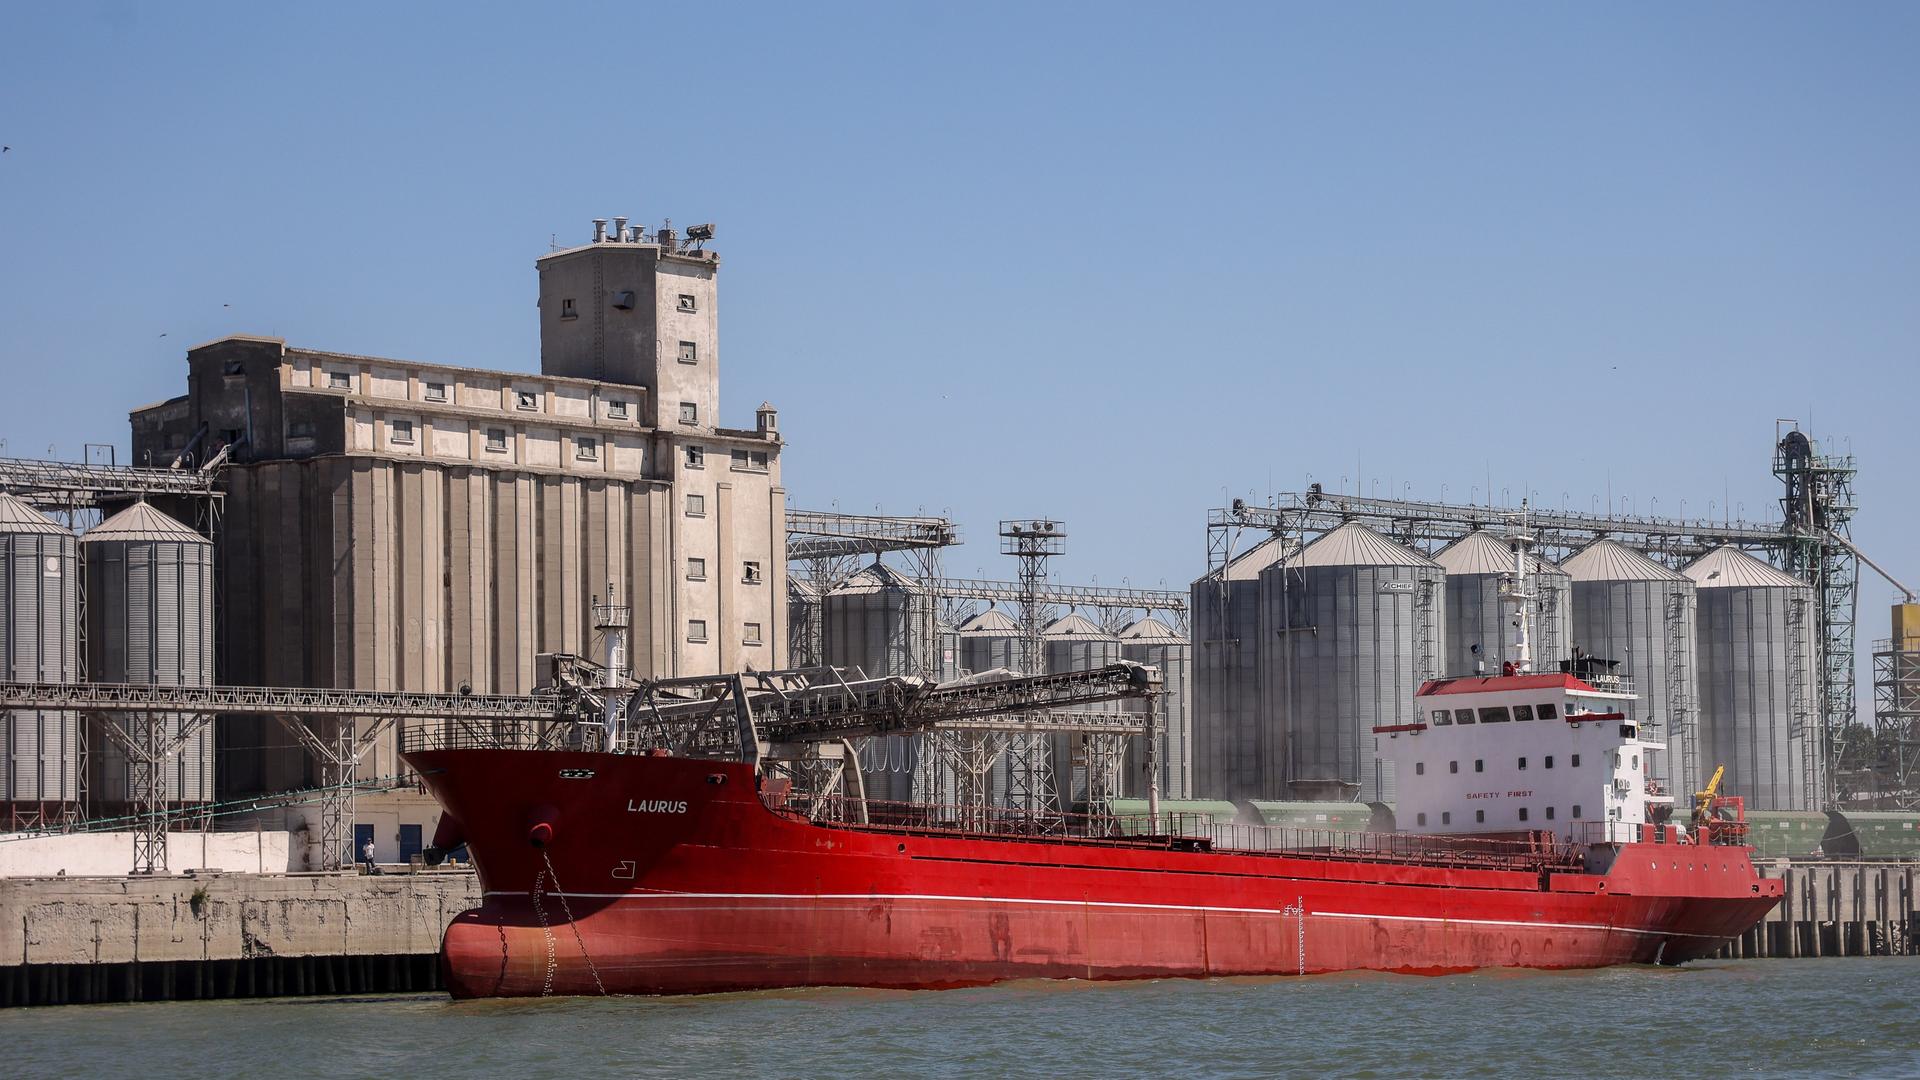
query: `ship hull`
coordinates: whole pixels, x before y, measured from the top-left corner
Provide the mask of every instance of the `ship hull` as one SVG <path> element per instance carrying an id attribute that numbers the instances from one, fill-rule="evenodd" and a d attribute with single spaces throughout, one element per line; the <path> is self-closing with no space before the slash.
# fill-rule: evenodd
<path id="1" fill-rule="evenodd" d="M 446 750 L 408 756 L 463 830 L 479 869 L 485 901 L 450 924 L 442 947 L 447 986 L 460 997 L 611 993 L 677 994 L 825 985 L 941 989 L 1023 978 L 1109 979 L 1298 974 L 1357 969 L 1438 973 L 1490 967 L 1573 968 L 1686 960 L 1709 954 L 1759 920 L 1779 899 L 1779 883 L 1756 877 L 1745 849 L 1668 844 L 1625 844 L 1605 874 L 1545 869 L 1496 869 L 1272 854 L 1172 850 L 1159 846 L 819 826 L 765 808 L 744 765 L 699 760 L 526 751 Z"/>

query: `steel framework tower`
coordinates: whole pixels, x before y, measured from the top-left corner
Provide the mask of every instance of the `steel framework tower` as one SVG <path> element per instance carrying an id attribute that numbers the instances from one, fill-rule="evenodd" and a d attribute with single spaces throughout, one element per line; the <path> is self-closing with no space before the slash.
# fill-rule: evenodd
<path id="1" fill-rule="evenodd" d="M 1909 810 L 1920 809 L 1920 636 L 1897 636 L 1874 642 L 1875 723 L 1879 730 L 1893 732 L 1896 756 L 1896 796 L 1902 807 Z"/>
<path id="2" fill-rule="evenodd" d="M 1851 456 L 1822 455 L 1808 435 L 1792 429 L 1777 439 L 1773 470 L 1784 486 L 1781 503 L 1789 540 L 1784 551 L 1785 569 L 1809 584 L 1814 590 L 1814 634 L 1818 644 L 1819 672 L 1816 696 L 1814 744 L 1819 752 L 1808 755 L 1824 776 L 1808 776 L 1809 788 L 1819 783 L 1818 802 L 1836 800 L 1838 769 L 1847 729 L 1855 717 L 1855 630 L 1858 594 L 1858 557 L 1851 543 L 1851 518 L 1856 508 L 1853 489 L 1855 462 Z"/>
<path id="3" fill-rule="evenodd" d="M 1048 519 L 1002 520 L 999 524 L 1002 554 L 1013 555 L 1018 566 L 1020 643 L 1019 670 L 1028 675 L 1047 674 L 1041 635 L 1048 608 L 1042 597 L 1048 577 L 1050 557 L 1062 553 L 1065 532 L 1058 522 Z M 1016 735 L 1010 741 L 1005 754 L 1009 781 L 1008 802 L 1038 820 L 1056 820 L 1063 810 L 1058 803 L 1048 736 L 1030 732 Z"/>

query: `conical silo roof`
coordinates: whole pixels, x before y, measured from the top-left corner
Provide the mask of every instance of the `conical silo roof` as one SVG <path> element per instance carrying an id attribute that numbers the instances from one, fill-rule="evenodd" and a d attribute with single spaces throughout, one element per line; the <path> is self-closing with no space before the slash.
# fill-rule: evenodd
<path id="1" fill-rule="evenodd" d="M 10 494 L 0 493 L 0 533 L 9 534 L 38 533 L 71 535 L 70 531 L 42 514 L 24 501 Z"/>
<path id="2" fill-rule="evenodd" d="M 818 588 L 811 583 L 797 576 L 788 576 L 788 590 L 790 599 L 811 601 L 817 599 L 820 594 Z"/>
<path id="3" fill-rule="evenodd" d="M 1224 576 L 1229 580 L 1257 580 L 1261 570 L 1281 560 L 1284 555 L 1298 551 L 1298 544 L 1290 539 L 1272 536 L 1234 557 L 1228 564 Z"/>
<path id="4" fill-rule="evenodd" d="M 999 636 L 1016 635 L 1020 632 L 1020 627 L 1011 617 L 997 609 L 987 609 L 964 620 L 954 629 L 961 635 Z"/>
<path id="5" fill-rule="evenodd" d="M 1304 548 L 1291 565 L 1304 567 L 1325 566 L 1404 566 L 1436 568 L 1436 563 L 1419 553 L 1395 543 L 1355 522 L 1348 522 L 1328 532 Z"/>
<path id="6" fill-rule="evenodd" d="M 849 577 L 846 581 L 832 592 L 836 594 L 870 593 L 888 590 L 913 591 L 918 587 L 913 580 L 884 564 L 876 562 Z"/>
<path id="7" fill-rule="evenodd" d="M 1483 530 L 1476 529 L 1448 545 L 1433 556 L 1433 561 L 1442 567 L 1450 575 L 1476 575 L 1503 574 L 1512 571 L 1514 562 L 1512 551 L 1506 542 Z M 1532 559 L 1532 571 L 1537 574 L 1564 574 L 1560 568 L 1534 555 Z"/>
<path id="8" fill-rule="evenodd" d="M 1808 588 L 1806 583 L 1731 545 L 1724 545 L 1696 560 L 1682 570 L 1683 574 L 1694 581 L 1699 588 Z"/>
<path id="9" fill-rule="evenodd" d="M 173 518 L 142 502 L 138 502 L 114 515 L 88 531 L 81 539 L 81 543 L 112 542 L 156 542 L 198 544 L 211 544 L 207 538 Z"/>
<path id="10" fill-rule="evenodd" d="M 1071 638 L 1111 638 L 1109 634 L 1096 624 L 1084 617 L 1077 614 L 1068 614 L 1055 620 L 1043 629 L 1042 636 L 1050 639 Z"/>
<path id="11" fill-rule="evenodd" d="M 1124 643 L 1167 643 L 1184 642 L 1186 639 L 1161 620 L 1153 617 L 1146 617 L 1132 623 L 1122 630 L 1118 636 Z"/>
<path id="12" fill-rule="evenodd" d="M 1645 554 L 1612 540 L 1603 538 L 1593 542 L 1563 562 L 1560 568 L 1575 581 L 1677 581 L 1686 579 Z"/>

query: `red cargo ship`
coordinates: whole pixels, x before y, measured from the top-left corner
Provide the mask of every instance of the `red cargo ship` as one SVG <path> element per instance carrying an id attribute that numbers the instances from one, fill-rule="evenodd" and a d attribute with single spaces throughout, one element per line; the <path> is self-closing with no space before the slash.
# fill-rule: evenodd
<path id="1" fill-rule="evenodd" d="M 1528 538 L 1522 520 L 1512 537 L 1516 568 L 1502 590 L 1516 635 L 1502 675 L 1427 681 L 1413 697 L 1413 722 L 1373 728 L 1377 753 L 1398 780 L 1397 833 L 1330 833 L 1181 819 L 1152 810 L 1144 822 L 1089 819 L 1081 836 L 1061 835 L 1067 817 L 913 807 L 874 810 L 856 793 L 848 814 L 768 780 L 743 679 L 688 704 L 708 722 L 737 709 L 736 760 L 674 755 L 621 726 L 622 708 L 610 693 L 601 743 L 640 751 L 616 753 L 423 745 L 406 753 L 474 854 L 485 901 L 449 925 L 442 950 L 447 984 L 457 997 L 608 993 L 674 994 L 823 985 L 939 989 L 1021 978 L 1107 979 L 1296 974 L 1361 969 L 1438 974 L 1487 967 L 1573 968 L 1702 958 L 1754 925 L 1781 899 L 1782 883 L 1756 873 L 1740 801 L 1701 793 L 1689 830 L 1672 821 L 1673 801 L 1652 778 L 1660 741 L 1633 715 L 1634 694 L 1605 661 L 1568 664 L 1571 673 L 1531 673 Z M 972 695 L 1003 694 L 1000 707 L 1044 705 L 1035 698 L 1081 674 L 938 687 L 951 716 L 965 716 Z M 899 691 L 855 691 L 833 673 L 845 695 L 828 704 L 773 691 L 762 702 L 807 724 Z M 1119 677 L 1137 695 L 1154 681 L 1145 669 L 1125 665 L 1086 679 Z M 618 639 L 611 639 L 608 670 L 617 673 Z M 679 745 L 715 747 L 683 732 Z"/>
<path id="2" fill-rule="evenodd" d="M 1663 801 L 1639 788 L 1648 743 L 1625 710 L 1632 696 L 1564 674 L 1431 681 L 1416 696 L 1430 721 L 1378 729 L 1385 753 L 1422 783 L 1402 790 L 1401 822 L 1482 814 L 1479 833 L 1315 834 L 1250 826 L 1185 827 L 1163 815 L 1150 835 L 1019 835 L 937 827 L 926 813 L 897 826 L 813 820 L 747 762 L 670 756 L 511 749 L 417 749 L 406 755 L 462 830 L 477 863 L 485 902 L 451 923 L 442 950 L 447 984 L 456 997 L 612 993 L 673 994 L 822 985 L 939 989 L 1021 978 L 1105 979 L 1311 973 L 1356 969 L 1440 973 L 1488 967 L 1572 968 L 1701 958 L 1758 922 L 1781 896 L 1781 883 L 1756 874 L 1741 821 L 1704 820 L 1693 830 L 1642 821 L 1642 808 Z M 1557 788 L 1489 779 L 1483 764 L 1498 745 L 1521 746 Z"/>

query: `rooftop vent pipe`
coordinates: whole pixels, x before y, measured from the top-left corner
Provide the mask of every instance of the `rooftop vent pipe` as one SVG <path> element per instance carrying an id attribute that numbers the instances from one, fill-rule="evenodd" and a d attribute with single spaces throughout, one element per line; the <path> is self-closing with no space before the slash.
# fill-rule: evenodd
<path id="1" fill-rule="evenodd" d="M 613 220 L 614 226 L 612 236 L 614 242 L 625 242 L 627 232 L 627 218 L 623 216 L 616 216 Z"/>
<path id="2" fill-rule="evenodd" d="M 606 238 L 606 233 L 607 219 L 593 219 L 594 228 L 594 243 L 604 242 Z"/>

